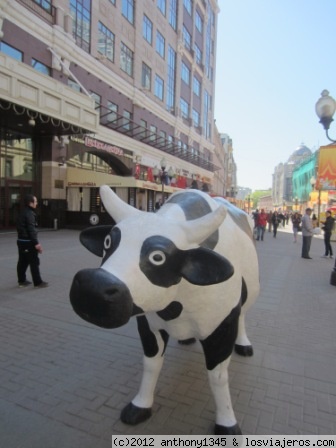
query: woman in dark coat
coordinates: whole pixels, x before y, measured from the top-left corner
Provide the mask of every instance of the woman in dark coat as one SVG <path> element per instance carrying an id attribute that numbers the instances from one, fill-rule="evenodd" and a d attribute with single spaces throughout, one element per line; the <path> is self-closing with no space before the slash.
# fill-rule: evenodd
<path id="1" fill-rule="evenodd" d="M 273 235 L 274 238 L 276 238 L 277 233 L 277 229 L 281 220 L 277 211 L 274 211 L 272 217 Z"/>
<path id="2" fill-rule="evenodd" d="M 301 218 L 298 212 L 295 212 L 293 216 L 292 217 L 293 232 L 294 238 L 294 243 L 298 242 L 297 241 L 297 235 L 300 228 L 301 222 Z"/>

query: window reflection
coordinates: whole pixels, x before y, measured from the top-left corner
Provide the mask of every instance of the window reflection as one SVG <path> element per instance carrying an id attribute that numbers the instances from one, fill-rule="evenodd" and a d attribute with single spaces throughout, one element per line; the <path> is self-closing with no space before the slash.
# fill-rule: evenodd
<path id="1" fill-rule="evenodd" d="M 1 162 L 0 166 L 1 170 L 1 178 L 21 180 L 30 181 L 34 180 L 33 174 L 34 170 L 33 157 L 33 145 L 31 139 L 25 139 L 10 137 L 5 140 L 1 140 Z"/>
<path id="2" fill-rule="evenodd" d="M 112 174 L 113 172 L 111 166 L 106 163 L 102 158 L 94 154 L 89 152 L 83 153 L 73 153 L 67 160 L 67 166 L 70 167 L 79 168 L 102 173 Z"/>

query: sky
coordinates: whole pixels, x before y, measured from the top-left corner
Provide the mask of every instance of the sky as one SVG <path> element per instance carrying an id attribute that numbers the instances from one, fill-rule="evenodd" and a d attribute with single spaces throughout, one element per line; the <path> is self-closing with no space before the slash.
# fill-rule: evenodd
<path id="1" fill-rule="evenodd" d="M 304 144 L 313 151 L 329 142 L 315 112 L 315 104 L 325 88 L 336 100 L 336 0 L 218 0 L 219 7 L 217 43 L 217 61 L 215 87 L 215 118 L 218 131 L 229 135 L 233 142 L 234 157 L 237 167 L 238 186 L 254 190 L 271 188 L 274 169 L 279 163 L 285 163 L 298 146 Z M 336 119 L 331 125 L 329 133 L 331 137 L 336 139 Z"/>

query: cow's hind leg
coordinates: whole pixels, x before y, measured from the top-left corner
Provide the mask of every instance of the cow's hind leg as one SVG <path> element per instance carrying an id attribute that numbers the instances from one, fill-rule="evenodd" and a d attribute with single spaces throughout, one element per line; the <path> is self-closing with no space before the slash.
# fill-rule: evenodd
<path id="1" fill-rule="evenodd" d="M 138 328 L 142 343 L 145 355 L 143 361 L 143 373 L 140 387 L 138 392 L 134 399 L 121 411 L 121 421 L 126 424 L 135 425 L 144 421 L 150 418 L 156 384 L 162 367 L 164 357 L 163 356 L 168 340 L 168 335 L 165 331 L 153 332 L 150 328 L 146 317 L 142 316 L 137 318 Z"/>
<path id="2" fill-rule="evenodd" d="M 240 309 L 240 303 L 231 312 L 229 316 L 217 327 L 215 331 L 204 340 L 200 341 L 202 345 L 205 356 L 210 385 L 216 405 L 216 414 L 215 435 L 225 434 L 230 435 L 238 435 L 242 433 L 236 419 L 232 407 L 229 386 L 228 367 L 237 335 L 238 320 Z"/>

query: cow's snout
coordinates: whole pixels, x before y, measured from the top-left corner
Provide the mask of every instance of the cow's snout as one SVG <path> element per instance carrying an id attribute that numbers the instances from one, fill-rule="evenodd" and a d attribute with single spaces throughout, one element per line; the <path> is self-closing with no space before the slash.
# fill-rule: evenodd
<path id="1" fill-rule="evenodd" d="M 130 292 L 126 285 L 113 275 L 102 269 L 85 269 L 78 272 L 74 277 L 70 292 L 70 300 L 74 310 L 81 318 L 95 325 L 105 328 L 117 328 L 127 323 L 131 316 L 133 311 L 133 304 Z"/>

